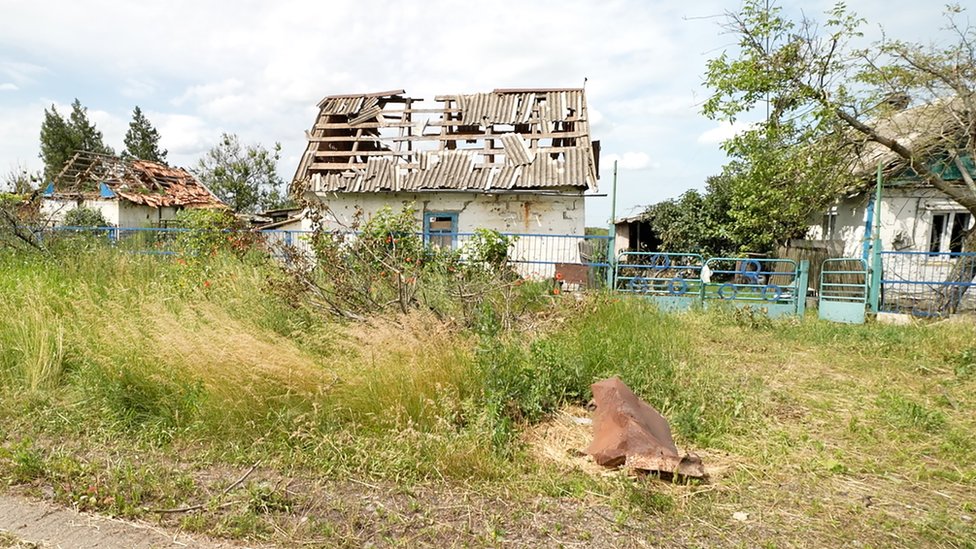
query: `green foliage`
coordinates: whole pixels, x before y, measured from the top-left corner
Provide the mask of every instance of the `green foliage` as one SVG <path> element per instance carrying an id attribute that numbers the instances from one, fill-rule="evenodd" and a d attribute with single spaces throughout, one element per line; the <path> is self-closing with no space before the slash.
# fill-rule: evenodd
<path id="1" fill-rule="evenodd" d="M 644 300 L 601 298 L 595 299 L 557 330 L 526 345 L 519 341 L 491 338 L 483 341 L 477 357 L 484 385 L 482 406 L 493 421 L 493 439 L 498 447 L 506 449 L 523 424 L 536 422 L 565 404 L 585 405 L 592 396 L 590 386 L 594 382 L 616 375 L 669 419 L 679 436 L 704 445 L 730 430 L 742 408 L 742 395 L 734 385 L 723 385 L 708 374 L 687 365 L 680 359 L 692 353 L 688 339 L 680 331 L 680 323 L 674 316 L 661 313 Z"/>
<path id="2" fill-rule="evenodd" d="M 194 172 L 200 181 L 236 212 L 246 212 L 251 213 L 280 207 L 288 200 L 283 193 L 284 182 L 277 172 L 277 164 L 280 158 L 281 145 L 276 142 L 270 151 L 260 144 L 242 145 L 237 135 L 224 133 L 221 137 L 220 143 L 211 149 L 200 159 Z"/>
<path id="3" fill-rule="evenodd" d="M 45 108 L 40 134 L 40 157 L 44 163 L 44 181 L 51 181 L 77 151 L 87 151 L 104 154 L 114 154 L 112 149 L 104 144 L 102 134 L 88 118 L 87 109 L 81 105 L 80 101 L 76 98 L 71 105 L 72 111 L 66 120 L 52 104 L 50 111 Z"/>
<path id="4" fill-rule="evenodd" d="M 64 219 L 64 225 L 72 227 L 108 227 L 110 224 L 99 209 L 95 209 L 82 206 L 79 206 L 67 212 Z"/>
<path id="5" fill-rule="evenodd" d="M 416 308 L 432 310 L 446 318 L 454 318 L 468 325 L 479 324 L 485 327 L 506 327 L 518 316 L 538 307 L 543 293 L 538 285 L 523 283 L 506 263 L 508 250 L 514 240 L 495 231 L 480 230 L 461 251 L 432 245 L 423 240 L 416 209 L 407 204 L 397 212 L 386 206 L 364 221 L 357 221 L 358 234 L 322 229 L 321 223 L 310 240 L 316 259 L 297 257 L 287 266 L 290 280 L 278 288 L 289 301 L 297 306 L 310 306 L 321 312 L 344 318 L 358 319 L 396 307 L 402 313 Z"/>
<path id="6" fill-rule="evenodd" d="M 976 120 L 972 103 L 976 97 L 976 27 L 958 25 L 959 7 L 948 7 L 947 45 L 925 46 L 884 39 L 863 50 L 850 47 L 865 22 L 839 2 L 821 22 L 804 17 L 796 22 L 785 17 L 781 7 L 762 0 L 747 0 L 738 11 L 728 14 L 724 28 L 738 39 L 738 50 L 731 54 L 725 52 L 707 62 L 706 83 L 713 91 L 701 110 L 709 118 L 722 121 L 757 120 L 765 112 L 764 120 L 754 122 L 749 130 L 722 145 L 733 160 L 722 173 L 735 182 L 732 204 L 733 240 L 746 239 L 746 245 L 757 252 L 772 247 L 774 241 L 803 235 L 808 220 L 848 186 L 860 145 L 870 140 L 891 150 L 905 166 L 913 166 L 925 180 L 976 213 L 976 196 L 946 183 L 931 167 L 931 154 L 958 159 L 976 152 L 976 136 L 967 130 Z M 887 123 L 895 113 L 915 101 L 927 105 L 925 119 L 947 121 L 934 124 L 931 133 L 895 131 L 913 122 Z"/>
<path id="7" fill-rule="evenodd" d="M 135 106 L 129 126 L 124 138 L 124 149 L 122 153 L 123 158 L 141 159 L 165 164 L 168 151 L 159 147 L 160 134 L 143 113 L 140 108 Z"/>
<path id="8" fill-rule="evenodd" d="M 645 213 L 645 218 L 660 241 L 661 251 L 699 253 L 712 256 L 722 256 L 735 254 L 742 245 L 731 238 L 732 221 L 729 215 L 731 182 L 727 177 L 708 177 L 708 186 L 704 194 L 694 190 L 687 191 L 678 198 L 659 203 L 649 207 Z"/>
<path id="9" fill-rule="evenodd" d="M 240 255 L 246 254 L 252 247 L 255 241 L 254 234 L 247 230 L 246 226 L 230 212 L 223 209 L 195 208 L 180 211 L 175 218 L 175 224 L 185 230 L 178 233 L 176 242 L 177 248 L 184 260 L 197 260 L 215 255 L 222 250 L 228 250 Z"/>
<path id="10" fill-rule="evenodd" d="M 508 266 L 508 256 L 510 248 L 517 240 L 518 236 L 505 236 L 495 230 L 483 229 L 479 228 L 465 245 L 466 260 L 471 263 L 482 265 L 490 271 L 497 274 L 504 274 Z"/>

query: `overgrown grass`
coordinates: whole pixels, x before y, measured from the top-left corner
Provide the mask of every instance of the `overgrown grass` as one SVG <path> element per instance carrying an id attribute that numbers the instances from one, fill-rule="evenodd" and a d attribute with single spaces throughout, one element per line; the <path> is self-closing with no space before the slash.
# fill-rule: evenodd
<path id="1" fill-rule="evenodd" d="M 469 330 L 422 312 L 341 324 L 285 302 L 272 291 L 278 272 L 274 265 L 254 257 L 217 256 L 198 261 L 130 254 L 94 247 L 48 256 L 0 253 L 0 479 L 22 486 L 52 486 L 56 499 L 79 507 L 127 516 L 143 515 L 145 506 L 172 507 L 199 502 L 203 482 L 192 474 L 194 467 L 239 470 L 255 463 L 284 475 L 395 484 L 403 489 L 433 481 L 599 502 L 610 501 L 624 523 L 631 514 L 653 512 L 671 535 L 655 534 L 654 539 L 692 545 L 749 543 L 764 538 L 776 545 L 933 544 L 957 547 L 973 536 L 974 491 L 976 328 L 964 322 L 917 326 L 846 326 L 810 320 L 762 321 L 724 311 L 662 314 L 646 301 L 599 295 L 581 299 L 536 295 L 538 313 L 511 331 L 489 305 Z M 564 406 L 587 404 L 591 382 L 616 374 L 669 419 L 679 446 L 695 450 L 718 472 L 705 488 L 603 479 L 532 462 L 519 434 Z M 247 482 L 232 513 L 184 517 L 183 527 L 272 540 L 276 524 L 270 517 L 293 512 L 282 491 Z M 682 537 L 704 521 L 717 526 L 718 538 Z M 212 506 L 221 506 L 226 479 L 208 491 Z M 763 520 L 741 523 L 730 518 L 735 510 Z"/>
<path id="2" fill-rule="evenodd" d="M 214 459 L 235 463 L 269 459 L 322 471 L 395 478 L 504 478 L 520 469 L 518 434 L 522 425 L 539 421 L 561 405 L 588 401 L 590 383 L 617 374 L 674 418 L 678 435 L 703 444 L 723 435 L 742 406 L 739 393 L 711 381 L 715 376 L 694 369 L 689 341 L 678 322 L 639 302 L 601 298 L 585 301 L 570 312 L 549 311 L 540 339 L 521 337 L 498 326 L 493 311 L 485 310 L 475 332 L 458 331 L 423 313 L 354 324 L 338 324 L 281 302 L 269 289 L 277 268 L 257 259 L 219 256 L 202 262 L 129 254 L 98 248 L 46 257 L 2 256 L 0 322 L 3 415 L 46 427 L 38 435 L 89 432 L 108 440 L 116 435 L 151 446 L 193 447 Z"/>

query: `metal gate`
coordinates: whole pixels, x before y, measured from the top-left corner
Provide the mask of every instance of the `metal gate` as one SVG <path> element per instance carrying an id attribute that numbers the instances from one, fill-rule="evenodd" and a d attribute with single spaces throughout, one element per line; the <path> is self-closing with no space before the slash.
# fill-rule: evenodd
<path id="1" fill-rule="evenodd" d="M 788 315 L 804 315 L 809 264 L 806 260 L 799 263 L 789 259 L 745 258 L 712 258 L 705 262 L 701 275 L 703 283 L 702 298 L 706 307 L 716 304 L 724 304 L 742 308 L 747 307 L 763 311 L 770 319 Z"/>
<path id="2" fill-rule="evenodd" d="M 842 323 L 861 324 L 865 323 L 865 312 L 868 299 L 868 282 L 867 263 L 861 258 L 832 258 L 824 261 L 821 271 L 819 289 L 819 315 L 821 319 Z"/>
<path id="3" fill-rule="evenodd" d="M 703 256 L 696 254 L 678 253 L 624 252 L 617 256 L 614 273 L 615 277 L 614 287 L 618 292 L 642 295 L 654 301 L 660 309 L 666 311 L 687 310 L 700 303 L 702 286 L 701 274 L 704 263 Z"/>
<path id="4" fill-rule="evenodd" d="M 625 252 L 618 255 L 614 270 L 614 289 L 619 292 L 644 296 L 666 311 L 687 310 L 696 306 L 705 307 L 721 303 L 738 307 L 751 307 L 773 318 L 788 315 L 804 315 L 809 265 L 807 261 L 796 262 L 788 259 L 716 258 L 706 260 L 699 254 L 679 253 Z"/>

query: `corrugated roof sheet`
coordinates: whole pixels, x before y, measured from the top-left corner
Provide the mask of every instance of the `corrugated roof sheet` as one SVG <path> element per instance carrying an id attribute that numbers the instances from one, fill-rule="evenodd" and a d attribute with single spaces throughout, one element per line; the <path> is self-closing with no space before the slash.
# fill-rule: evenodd
<path id="1" fill-rule="evenodd" d="M 476 191 L 536 189 L 596 189 L 595 156 L 589 135 L 584 89 L 527 89 L 438 96 L 439 108 L 416 109 L 417 119 L 410 105 L 420 101 L 402 96 L 403 90 L 381 94 L 328 96 L 320 102 L 320 112 L 309 134 L 309 145 L 296 172 L 293 187 L 320 192 L 378 192 L 446 189 Z"/>

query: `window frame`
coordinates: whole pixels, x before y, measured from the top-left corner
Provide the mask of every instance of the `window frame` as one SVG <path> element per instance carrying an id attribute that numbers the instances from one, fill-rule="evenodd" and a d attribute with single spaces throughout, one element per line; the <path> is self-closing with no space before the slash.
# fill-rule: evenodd
<path id="1" fill-rule="evenodd" d="M 442 239 L 447 235 L 451 236 L 450 250 L 456 249 L 458 237 L 458 211 L 424 211 L 423 235 L 425 244 L 430 245 L 434 244 L 434 239 Z M 437 220 L 431 218 L 449 218 L 452 226 L 448 232 L 442 229 L 431 229 L 431 222 Z"/>

